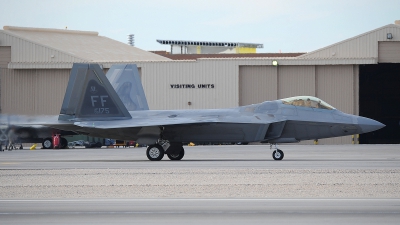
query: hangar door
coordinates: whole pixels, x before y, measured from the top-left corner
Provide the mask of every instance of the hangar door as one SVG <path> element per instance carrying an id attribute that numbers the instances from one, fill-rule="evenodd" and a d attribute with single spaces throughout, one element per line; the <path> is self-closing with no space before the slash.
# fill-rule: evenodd
<path id="1" fill-rule="evenodd" d="M 360 65 L 359 88 L 359 109 L 360 115 L 380 121 L 387 126 L 377 131 L 360 135 L 360 144 L 381 144 L 400 143 L 400 63 L 378 63 L 380 64 L 366 65 Z"/>
<path id="2" fill-rule="evenodd" d="M 258 103 L 270 100 L 277 100 L 277 67 L 269 66 L 239 66 L 239 106 L 247 105 L 252 104 Z"/>

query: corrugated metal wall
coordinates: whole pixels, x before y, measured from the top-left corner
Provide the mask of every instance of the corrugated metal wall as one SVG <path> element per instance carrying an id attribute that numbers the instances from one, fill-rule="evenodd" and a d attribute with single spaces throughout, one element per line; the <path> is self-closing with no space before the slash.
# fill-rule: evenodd
<path id="1" fill-rule="evenodd" d="M 385 26 L 357 36 L 337 43 L 317 50 L 304 55 L 299 56 L 299 58 L 310 58 L 308 59 L 317 58 L 331 59 L 338 58 L 378 58 L 378 42 L 383 41 L 400 41 L 400 31 L 399 26 L 391 24 L 386 26 Z M 387 33 L 392 33 L 393 39 L 387 39 Z"/>
<path id="2" fill-rule="evenodd" d="M 277 67 L 269 66 L 239 66 L 239 105 L 241 106 L 246 105 L 263 102 L 269 100 L 275 100 L 277 97 Z"/>
<path id="3" fill-rule="evenodd" d="M 1 105 L 2 113 L 13 114 L 36 115 L 58 115 L 60 111 L 66 88 L 68 81 L 70 70 L 17 70 L 1 69 Z"/>
<path id="4" fill-rule="evenodd" d="M 11 62 L 11 46 L 0 46 L 0 68 L 6 68 L 8 67 L 8 63 Z"/>
<path id="5" fill-rule="evenodd" d="M 35 62 L 33 63 L 42 62 L 46 62 L 50 63 L 57 62 L 84 62 L 84 60 L 80 58 L 71 56 L 55 49 L 49 47 L 43 46 L 33 42 L 20 38 L 16 36 L 10 35 L 0 31 L 0 40 L 2 40 L 1 46 L 11 46 L 13 52 L 11 60 L 13 62 Z"/>
<path id="6" fill-rule="evenodd" d="M 378 47 L 378 62 L 383 63 L 400 63 L 400 41 L 394 41 L 388 42 L 390 41 L 387 41 L 383 42 L 379 42 Z"/>
<path id="7" fill-rule="evenodd" d="M 151 63 L 139 63 L 141 70 L 143 86 L 147 97 L 150 109 L 179 109 L 224 108 L 233 107 L 238 105 L 238 68 L 228 63 L 219 63 L 216 61 L 207 60 L 200 63 L 196 61 L 186 62 L 186 61 Z M 187 84 L 192 85 L 196 88 L 172 88 L 171 85 L 185 85 Z M 198 84 L 213 84 L 215 88 L 198 88 Z M 191 101 L 191 105 L 187 104 Z"/>

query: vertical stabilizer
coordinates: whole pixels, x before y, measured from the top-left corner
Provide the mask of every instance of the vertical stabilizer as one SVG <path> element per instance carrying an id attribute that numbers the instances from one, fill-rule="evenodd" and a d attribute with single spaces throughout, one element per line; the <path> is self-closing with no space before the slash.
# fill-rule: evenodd
<path id="1" fill-rule="evenodd" d="M 95 64 L 84 64 L 74 63 L 70 76 L 66 92 L 60 113 L 59 120 L 102 120 L 123 119 L 127 119 L 131 118 L 130 114 L 106 77 L 99 65 Z"/>
<path id="2" fill-rule="evenodd" d="M 148 104 L 145 95 L 139 74 L 137 66 L 134 64 L 122 64 L 118 65 L 113 65 L 107 73 L 106 76 L 122 101 L 126 108 L 130 111 L 145 110 L 149 110 Z"/>

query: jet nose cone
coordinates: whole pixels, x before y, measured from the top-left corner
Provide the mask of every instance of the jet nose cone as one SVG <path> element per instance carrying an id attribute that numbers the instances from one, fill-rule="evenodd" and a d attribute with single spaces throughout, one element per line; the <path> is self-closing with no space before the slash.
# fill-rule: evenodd
<path id="1" fill-rule="evenodd" d="M 386 126 L 385 125 L 379 122 L 372 119 L 371 119 L 364 117 L 359 117 L 358 120 L 358 124 L 361 129 L 363 133 L 371 132 L 382 128 Z"/>

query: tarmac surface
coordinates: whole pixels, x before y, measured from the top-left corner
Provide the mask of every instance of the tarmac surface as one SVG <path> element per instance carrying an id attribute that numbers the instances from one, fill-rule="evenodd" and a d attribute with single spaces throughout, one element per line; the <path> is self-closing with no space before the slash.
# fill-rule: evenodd
<path id="1" fill-rule="evenodd" d="M 137 169 L 150 168 L 154 169 L 177 168 L 249 168 L 272 169 L 400 169 L 400 145 L 280 145 L 279 149 L 283 150 L 285 157 L 281 162 L 273 160 L 269 145 L 231 145 L 211 146 L 185 146 L 185 157 L 180 161 L 170 161 L 166 155 L 162 161 L 153 162 L 146 159 L 146 147 L 136 148 L 113 148 L 89 149 L 81 148 L 57 150 L 17 150 L 0 152 L 0 169 L 106 169 Z"/>
<path id="2" fill-rule="evenodd" d="M 272 152 L 267 145 L 227 146 L 205 146 L 185 147 L 185 157 L 180 161 L 171 161 L 165 156 L 161 162 L 148 161 L 144 148 L 85 149 L 47 150 L 19 150 L 0 152 L 0 224 L 41 224 L 48 222 L 58 224 L 109 223 L 184 224 L 202 224 L 206 223 L 219 224 L 270 224 L 279 222 L 286 224 L 397 224 L 400 219 L 400 145 L 282 145 L 278 147 L 285 152 L 285 158 L 281 161 L 272 160 Z"/>
<path id="3" fill-rule="evenodd" d="M 382 199 L 279 199 L 145 199 L 98 199 L 91 200 L 0 200 L 0 214 L 1 224 L 128 224 L 231 224 L 342 224 L 397 224 L 400 220 L 400 200 Z"/>

